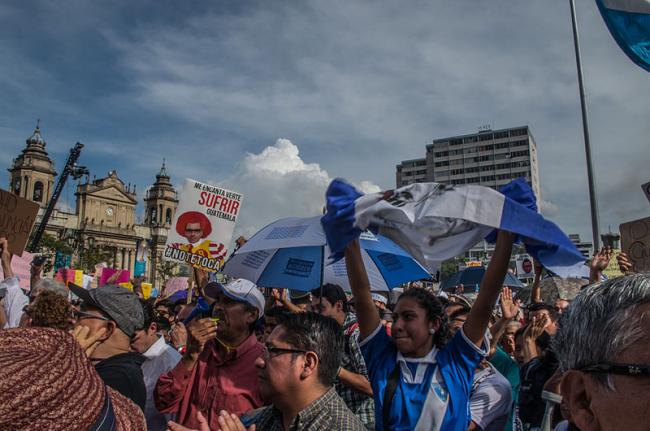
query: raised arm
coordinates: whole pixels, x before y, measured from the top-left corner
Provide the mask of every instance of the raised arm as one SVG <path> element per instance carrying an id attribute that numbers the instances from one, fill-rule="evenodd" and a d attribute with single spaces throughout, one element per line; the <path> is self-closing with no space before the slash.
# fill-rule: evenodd
<path id="1" fill-rule="evenodd" d="M 590 263 L 590 269 L 589 284 L 597 283 L 601 281 L 603 271 L 607 268 L 610 262 L 611 258 L 613 254 L 611 247 L 605 247 L 601 248 L 597 253 L 595 253 Z"/>
<path id="2" fill-rule="evenodd" d="M 478 296 L 473 306 L 463 327 L 463 331 L 470 341 L 480 347 L 482 346 L 486 331 L 492 311 L 501 290 L 502 286 L 509 264 L 514 237 L 511 233 L 504 231 L 499 231 L 497 238 L 494 254 L 482 280 Z"/>
<path id="3" fill-rule="evenodd" d="M 8 241 L 4 237 L 0 239 L 0 261 L 4 275 L 4 279 L 8 279 L 13 278 L 14 274 L 11 267 L 11 263 L 12 257 L 9 251 Z"/>
<path id="4" fill-rule="evenodd" d="M 537 303 L 542 302 L 541 293 L 541 279 L 543 267 L 535 260 L 535 276 L 533 286 L 531 292 L 531 303 Z"/>
<path id="5" fill-rule="evenodd" d="M 380 316 L 372 300 L 370 285 L 365 267 L 362 258 L 358 239 L 351 242 L 347 247 L 345 251 L 345 259 L 348 278 L 355 301 L 355 305 L 356 313 L 359 325 L 360 336 L 360 340 L 364 339 L 370 335 L 381 323 Z"/>
<path id="6" fill-rule="evenodd" d="M 502 314 L 501 318 L 495 322 L 490 329 L 491 335 L 492 337 L 490 345 L 490 355 L 492 355 L 505 331 L 507 324 L 513 320 L 517 315 L 519 311 L 519 308 L 514 301 L 511 289 L 506 287 L 502 289 L 501 300 L 500 299 Z"/>

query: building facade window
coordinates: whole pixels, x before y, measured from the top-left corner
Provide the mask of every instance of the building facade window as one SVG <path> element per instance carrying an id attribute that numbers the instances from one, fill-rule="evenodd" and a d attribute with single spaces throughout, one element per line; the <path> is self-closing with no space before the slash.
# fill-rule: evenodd
<path id="1" fill-rule="evenodd" d="M 521 129 L 511 130 L 510 132 L 510 136 L 512 137 L 519 136 L 523 136 L 528 134 L 528 132 L 527 128 L 523 128 Z"/>
<path id="2" fill-rule="evenodd" d="M 32 200 L 35 202 L 42 202 L 43 198 L 43 183 L 40 181 L 36 181 L 34 185 L 33 198 Z"/>
<path id="3" fill-rule="evenodd" d="M 172 220 L 172 211 L 169 207 L 166 211 L 165 218 L 165 223 L 167 224 L 171 224 Z"/>
<path id="4" fill-rule="evenodd" d="M 16 177 L 13 186 L 13 193 L 17 195 L 20 195 L 21 185 L 21 179 L 20 177 Z"/>
<path id="5" fill-rule="evenodd" d="M 479 135 L 479 141 L 488 141 L 493 139 L 493 134 L 491 133 L 487 133 Z"/>

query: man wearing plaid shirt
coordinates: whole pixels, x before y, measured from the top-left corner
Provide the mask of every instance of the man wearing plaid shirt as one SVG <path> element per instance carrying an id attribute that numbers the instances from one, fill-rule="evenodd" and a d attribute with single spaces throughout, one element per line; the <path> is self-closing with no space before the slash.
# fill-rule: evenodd
<path id="1" fill-rule="evenodd" d="M 359 331 L 356 316 L 348 310 L 347 298 L 343 290 L 340 286 L 332 284 L 325 284 L 322 288 L 322 299 L 320 287 L 312 291 L 312 310 L 325 316 L 333 318 L 342 326 L 345 339 L 345 345 L 336 385 L 336 391 L 350 409 L 363 423 L 369 429 L 374 429 L 375 412 L 371 386 L 369 381 L 365 362 L 358 343 Z"/>

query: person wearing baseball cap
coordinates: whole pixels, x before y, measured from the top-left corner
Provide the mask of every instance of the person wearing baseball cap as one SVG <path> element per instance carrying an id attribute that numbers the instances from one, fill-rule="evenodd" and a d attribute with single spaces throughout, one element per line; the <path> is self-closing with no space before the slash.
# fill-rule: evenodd
<path id="1" fill-rule="evenodd" d="M 137 296 L 126 288 L 112 285 L 106 285 L 93 289 L 87 290 L 73 284 L 69 284 L 69 288 L 82 302 L 79 311 L 74 312 L 75 320 L 75 328 L 82 327 L 87 328 L 89 337 L 99 336 L 98 344 L 90 358 L 100 376 L 108 386 L 130 399 L 144 411 L 146 399 L 146 391 L 141 366 L 146 358 L 141 354 L 130 351 L 130 344 L 135 332 L 144 326 L 144 314 Z"/>
<path id="2" fill-rule="evenodd" d="M 219 416 L 221 410 L 227 410 L 237 416 L 264 405 L 260 391 L 255 362 L 263 353 L 264 348 L 255 335 L 255 329 L 264 312 L 265 301 L 261 292 L 254 283 L 243 279 L 236 279 L 227 284 L 208 283 L 204 290 L 212 303 L 210 317 L 194 319 L 187 325 L 188 341 L 183 358 L 175 368 L 159 378 L 154 394 L 155 405 L 161 413 L 176 413 L 176 421 L 186 427 L 194 429 L 199 427 L 197 413 L 202 412 L 212 429 L 220 429 Z"/>

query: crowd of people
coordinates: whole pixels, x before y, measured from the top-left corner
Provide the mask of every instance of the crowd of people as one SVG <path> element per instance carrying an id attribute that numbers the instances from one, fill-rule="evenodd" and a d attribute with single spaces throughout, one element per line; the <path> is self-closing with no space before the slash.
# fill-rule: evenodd
<path id="1" fill-rule="evenodd" d="M 24 293 L 13 274 L 7 240 L 0 238 L 1 262 L 5 278 L 0 284 L 0 430 L 295 430 L 620 430 L 648 429 L 643 417 L 650 408 L 650 348 L 650 274 L 633 272 L 626 254 L 616 257 L 624 276 L 603 281 L 602 273 L 612 258 L 611 249 L 603 249 L 590 260 L 590 282 L 573 298 L 556 298 L 553 303 L 542 302 L 541 268 L 537 268 L 530 299 L 524 302 L 515 291 L 502 287 L 509 266 L 514 236 L 502 230 L 476 297 L 406 285 L 398 298 L 371 291 L 358 240 L 347 245 L 344 259 L 352 292 L 330 283 L 308 292 L 262 287 L 242 278 L 219 284 L 197 271 L 197 287 L 188 300 L 144 299 L 139 293 L 111 284 L 89 289 L 41 277 L 41 268 L 35 265 L 30 290 Z"/>

